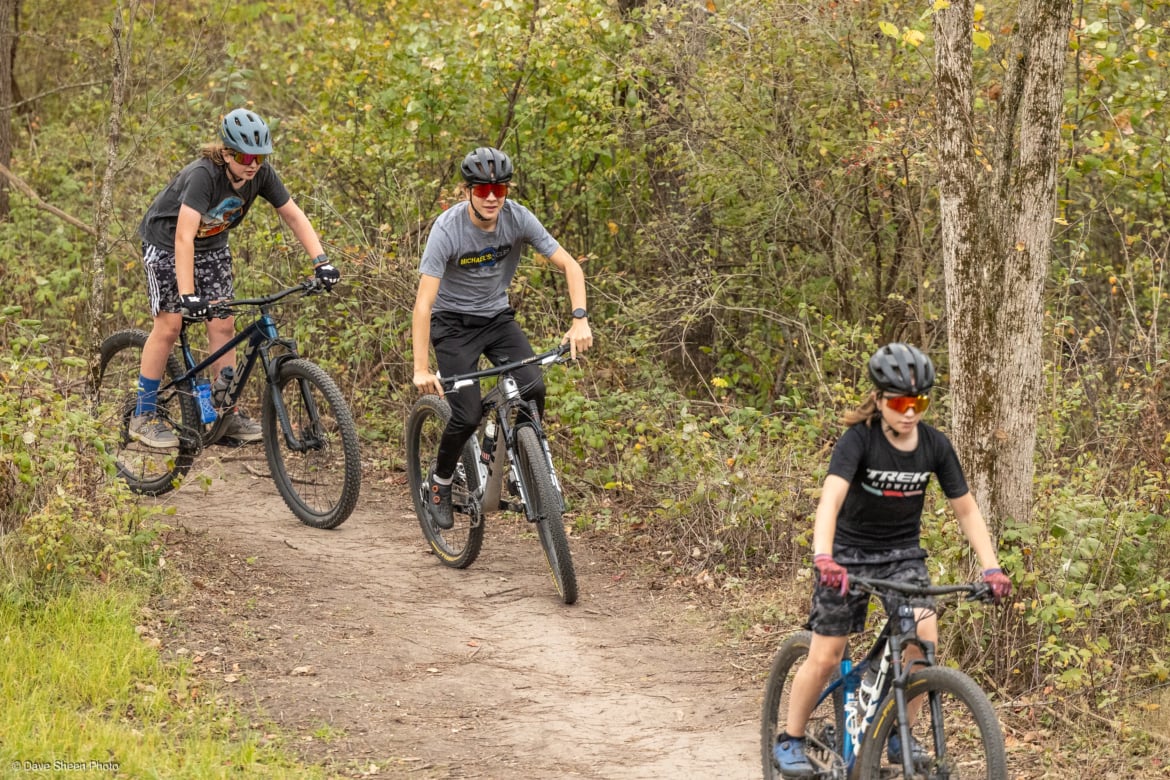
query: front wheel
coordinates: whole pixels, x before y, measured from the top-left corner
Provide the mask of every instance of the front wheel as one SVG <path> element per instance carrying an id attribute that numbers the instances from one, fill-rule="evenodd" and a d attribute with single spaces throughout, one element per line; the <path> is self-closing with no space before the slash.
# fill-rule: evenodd
<path id="1" fill-rule="evenodd" d="M 783 641 L 774 656 L 764 690 L 761 723 L 761 757 L 764 780 L 780 780 L 782 776 L 773 756 L 773 751 L 782 726 L 786 724 L 794 677 L 808 657 L 812 636 L 810 631 L 798 631 Z M 815 707 L 806 724 L 806 754 L 822 777 L 843 777 L 846 771 L 841 755 L 845 730 L 843 696 L 839 687 L 836 691 Z M 835 672 L 832 676 L 830 684 L 840 676 Z"/>
<path id="2" fill-rule="evenodd" d="M 925 759 L 915 762 L 915 772 L 911 777 L 929 780 L 1005 780 L 1007 776 L 1005 747 L 1002 732 L 993 706 L 979 686 L 967 675 L 957 670 L 943 667 L 930 667 L 912 674 L 907 681 L 906 693 L 907 701 L 924 696 L 921 711 L 911 727 L 911 734 L 925 752 Z M 861 780 L 904 776 L 903 765 L 889 762 L 888 739 L 898 731 L 897 708 L 892 690 L 882 701 L 862 746 L 859 761 Z"/>
<path id="3" fill-rule="evenodd" d="M 531 426 L 523 425 L 516 430 L 518 461 L 525 494 L 530 503 L 529 512 L 536 520 L 538 535 L 546 557 L 555 588 L 565 604 L 574 604 L 578 597 L 577 582 L 562 518 L 562 499 L 553 482 L 537 432 Z"/>
<path id="4" fill-rule="evenodd" d="M 474 497 L 479 487 L 478 470 L 474 448 L 470 441 L 464 447 L 460 462 L 456 468 L 452 489 L 452 503 L 454 526 L 450 529 L 441 529 L 432 522 L 427 507 L 428 496 L 424 495 L 423 484 L 433 469 L 441 437 L 451 414 L 448 402 L 434 395 L 424 395 L 415 403 L 406 427 L 406 457 L 407 479 L 421 530 L 435 554 L 444 565 L 454 568 L 466 568 L 474 562 L 480 552 L 484 537 L 483 513 Z"/>
<path id="5" fill-rule="evenodd" d="M 99 348 L 99 364 L 92 388 L 94 405 L 93 414 L 104 430 L 112 432 L 116 473 L 133 492 L 155 497 L 173 490 L 188 471 L 201 447 L 202 425 L 195 399 L 189 390 L 173 388 L 158 394 L 157 419 L 176 436 L 175 446 L 164 448 L 149 447 L 130 437 L 129 425 L 136 408 L 142 352 L 149 335 L 143 330 L 131 329 L 117 332 L 104 339 Z M 167 360 L 163 385 L 184 373 L 176 357 L 171 354 Z"/>
<path id="6" fill-rule="evenodd" d="M 348 518 L 358 500 L 361 476 L 359 441 L 355 423 L 340 390 L 324 370 L 307 360 L 297 358 L 280 363 L 275 379 L 266 387 L 262 403 L 262 426 L 265 448 L 271 473 L 278 490 L 293 513 L 308 526 L 325 529 L 335 528 Z M 286 413 L 284 422 L 278 409 Z"/>

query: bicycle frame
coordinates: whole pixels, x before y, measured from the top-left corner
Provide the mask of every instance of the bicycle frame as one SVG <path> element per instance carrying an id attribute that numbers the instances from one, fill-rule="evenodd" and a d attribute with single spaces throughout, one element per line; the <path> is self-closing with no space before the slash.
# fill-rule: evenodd
<path id="1" fill-rule="evenodd" d="M 910 745 L 910 727 L 907 716 L 906 685 L 915 668 L 936 666 L 936 643 L 918 637 L 916 609 L 907 601 L 899 601 L 895 614 L 889 615 L 883 628 L 862 661 L 854 665 L 848 657 L 841 661 L 839 677 L 826 687 L 817 700 L 818 707 L 843 687 L 845 694 L 845 730 L 839 752 L 847 771 L 852 769 L 881 701 L 892 686 L 898 717 L 898 730 L 902 745 Z M 922 587 L 904 586 L 904 592 L 928 595 L 944 595 L 967 591 L 974 599 L 978 594 L 967 585 Z M 945 736 L 940 733 L 942 718 L 939 702 L 932 696 L 929 703 L 932 707 L 936 756 L 942 758 L 945 753 Z M 857 577 L 850 581 L 873 595 L 889 594 L 900 584 Z M 903 652 L 908 645 L 917 645 L 924 656 L 908 665 L 903 664 Z M 907 777 L 914 774 L 913 757 L 909 749 L 903 752 L 903 769 Z M 877 670 L 871 681 L 865 681 L 866 672 L 877 663 Z"/>
<path id="2" fill-rule="evenodd" d="M 179 339 L 179 343 L 186 372 L 160 387 L 159 392 L 194 392 L 197 377 L 245 341 L 243 366 L 236 372 L 226 392 L 224 405 L 230 408 L 235 405 L 258 360 L 263 367 L 267 382 L 271 385 L 276 375 L 276 365 L 280 362 L 298 357 L 295 341 L 279 337 L 275 321 L 267 310 L 271 304 L 293 293 L 314 291 L 320 287 L 316 280 L 310 280 L 299 285 L 260 299 L 241 299 L 213 305 L 212 309 L 218 317 L 231 315 L 237 309 L 247 307 L 259 307 L 259 316 L 225 344 L 200 362 L 195 361 L 190 345 L 188 325 L 206 320 L 184 316 Z M 290 450 L 302 452 L 317 448 L 321 444 L 313 440 L 301 441 L 294 436 L 281 393 L 272 393 L 274 404 L 283 435 Z M 199 436 L 203 445 L 211 444 L 219 439 L 226 424 L 224 415 L 219 415 L 210 429 Z M 284 347 L 288 352 L 275 358 L 269 354 L 273 346 Z"/>
<path id="3" fill-rule="evenodd" d="M 543 429 L 535 402 L 525 401 L 511 372 L 520 367 L 534 364 L 547 365 L 558 361 L 569 349 L 568 345 L 561 345 L 555 349 L 523 360 L 442 380 L 452 393 L 471 386 L 480 378 L 499 376 L 499 383 L 483 395 L 483 421 L 494 417 L 497 427 L 495 446 L 488 462 L 484 462 L 478 436 L 473 435 L 471 441 L 479 471 L 478 486 L 469 499 L 479 504 L 475 517 L 507 509 L 520 509 L 502 500 L 503 487 L 504 457 L 509 464 L 517 464 L 516 433 L 521 426 L 531 426 L 538 435 L 553 484 L 559 493 L 563 494 L 554 466 L 546 434 Z M 513 469 L 513 479 L 526 517 L 531 523 L 542 519 L 534 516 L 527 486 L 517 469 Z M 514 420 L 520 412 L 526 412 L 528 419 L 518 423 Z"/>

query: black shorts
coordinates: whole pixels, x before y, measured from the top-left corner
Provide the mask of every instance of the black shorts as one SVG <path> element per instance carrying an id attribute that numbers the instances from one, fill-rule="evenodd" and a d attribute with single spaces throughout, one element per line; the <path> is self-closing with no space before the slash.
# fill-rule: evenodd
<path id="1" fill-rule="evenodd" d="M 818 582 L 814 590 L 810 615 L 806 628 L 820 635 L 839 637 L 863 631 L 865 627 L 870 594 L 864 593 L 841 595 L 839 589 L 821 586 Z M 930 581 L 924 558 L 914 558 L 882 563 L 860 564 L 849 564 L 845 566 L 850 575 L 876 579 L 883 579 L 924 586 L 929 585 Z M 925 597 L 911 602 L 916 607 L 933 607 L 933 599 Z M 888 613 L 892 606 L 887 602 L 883 604 Z"/>

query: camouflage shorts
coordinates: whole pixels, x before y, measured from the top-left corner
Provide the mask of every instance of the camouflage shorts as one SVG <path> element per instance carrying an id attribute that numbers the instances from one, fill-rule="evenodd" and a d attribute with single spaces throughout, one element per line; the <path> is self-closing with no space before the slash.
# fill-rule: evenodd
<path id="1" fill-rule="evenodd" d="M 864 630 L 868 611 L 869 593 L 841 595 L 837 588 L 822 587 L 818 582 L 814 590 L 809 620 L 805 627 L 816 633 L 826 636 L 847 636 Z M 850 575 L 922 585 L 929 585 L 930 581 L 925 561 L 921 558 L 882 563 L 862 564 L 845 564 Z M 933 607 L 933 598 L 912 599 L 913 606 Z M 885 603 L 884 607 L 889 611 L 892 605 Z"/>
<path id="2" fill-rule="evenodd" d="M 175 255 L 173 251 L 148 244 L 143 244 L 143 263 L 146 271 L 149 297 L 152 317 L 157 317 L 160 312 L 179 313 L 180 305 L 175 266 Z M 194 259 L 194 277 L 196 293 L 209 301 L 230 300 L 234 294 L 231 253 L 227 246 L 205 252 L 196 252 Z"/>

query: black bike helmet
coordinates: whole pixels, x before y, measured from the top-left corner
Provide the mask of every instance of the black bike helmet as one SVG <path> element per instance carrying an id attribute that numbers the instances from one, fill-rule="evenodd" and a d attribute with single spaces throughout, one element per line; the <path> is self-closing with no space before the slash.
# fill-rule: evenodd
<path id="1" fill-rule="evenodd" d="M 221 124 L 221 137 L 224 144 L 239 153 L 266 155 L 273 153 L 269 130 L 265 122 L 256 114 L 246 109 L 240 108 L 232 111 L 225 116 Z"/>
<path id="2" fill-rule="evenodd" d="M 509 182 L 513 175 L 513 165 L 507 154 L 500 150 L 490 147 L 480 147 L 466 155 L 461 165 L 461 172 L 465 181 L 470 184 L 481 184 Z"/>
<path id="3" fill-rule="evenodd" d="M 882 347 L 869 359 L 868 368 L 870 378 L 881 391 L 903 395 L 918 395 L 925 394 L 932 388 L 935 378 L 935 370 L 929 357 L 913 346 L 903 343 L 895 342 Z"/>

